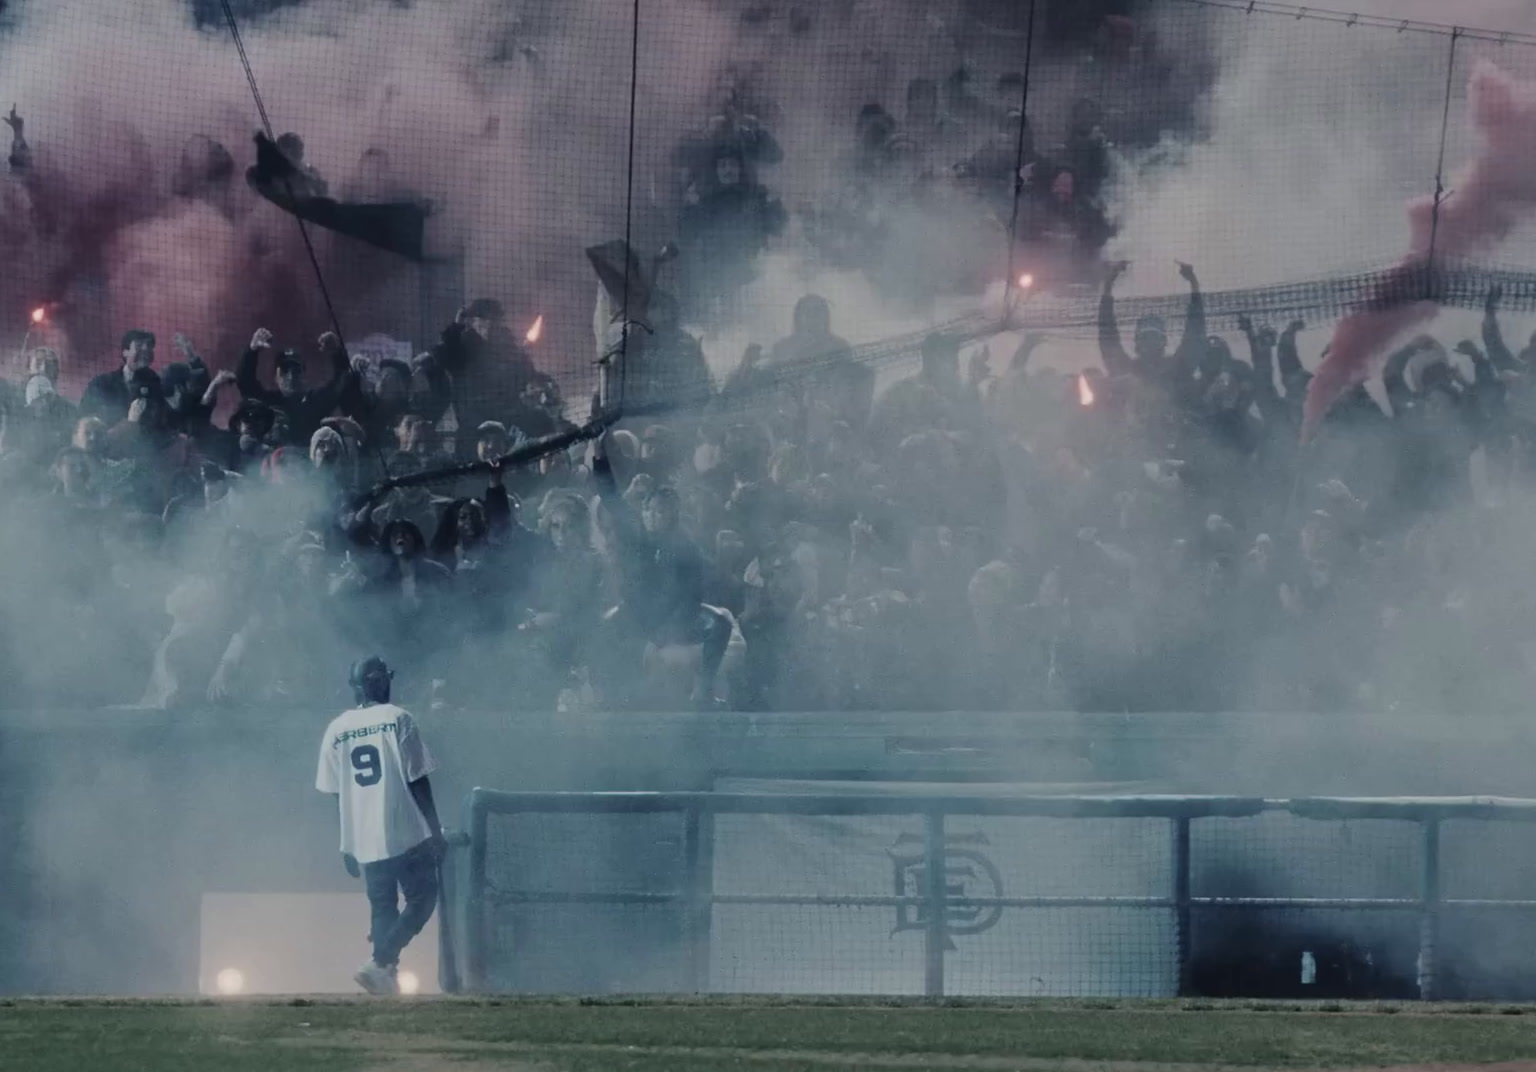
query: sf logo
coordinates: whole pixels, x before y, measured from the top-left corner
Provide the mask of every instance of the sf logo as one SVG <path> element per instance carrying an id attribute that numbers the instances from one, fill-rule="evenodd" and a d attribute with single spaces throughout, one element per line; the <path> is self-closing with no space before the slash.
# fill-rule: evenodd
<path id="1" fill-rule="evenodd" d="M 978 847 L 990 844 L 984 834 L 947 835 L 943 849 L 944 871 L 946 949 L 955 949 L 951 937 L 981 934 L 996 925 L 1002 914 L 1002 906 L 968 903 L 977 898 L 1000 898 L 1003 894 L 1001 875 L 996 866 Z M 927 891 L 924 840 L 920 835 L 901 834 L 888 852 L 893 863 L 895 896 L 905 898 L 925 898 Z M 909 930 L 926 930 L 929 923 L 929 907 L 926 901 L 897 905 L 896 925 L 891 934 Z"/>

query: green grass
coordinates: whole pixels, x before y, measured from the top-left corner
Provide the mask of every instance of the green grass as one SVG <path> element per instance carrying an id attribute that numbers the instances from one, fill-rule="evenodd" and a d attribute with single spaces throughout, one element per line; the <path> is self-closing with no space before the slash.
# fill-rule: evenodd
<path id="1" fill-rule="evenodd" d="M 909 1002 L 790 1000 L 279 1000 L 232 1002 L 0 1001 L 0 1069 L 34 1072 L 342 1072 L 395 1069 L 399 1072 L 718 1072 L 732 1068 L 761 1072 L 921 1072 L 925 1070 L 1090 1068 L 1129 1072 L 1144 1064 L 1210 1069 L 1315 1069 L 1507 1062 L 1536 1062 L 1536 1009 L 1487 1007 L 1269 1004 L 1249 1002 Z"/>

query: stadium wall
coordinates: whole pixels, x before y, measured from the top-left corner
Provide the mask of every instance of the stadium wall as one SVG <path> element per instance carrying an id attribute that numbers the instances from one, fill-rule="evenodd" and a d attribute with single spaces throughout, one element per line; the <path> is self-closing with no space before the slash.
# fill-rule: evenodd
<path id="1" fill-rule="evenodd" d="M 1515 719 L 1409 725 L 1388 718 L 1255 715 L 896 714 L 646 715 L 426 714 L 420 719 L 444 769 L 435 782 L 447 815 L 474 785 L 514 790 L 709 789 L 725 777 L 801 779 L 1016 783 L 1031 792 L 1166 792 L 1259 795 L 1536 795 L 1530 760 L 1535 730 Z M 328 714 L 200 712 L 168 714 L 123 710 L 87 713 L 40 712 L 0 714 L 0 992 L 186 993 L 197 989 L 199 904 L 204 893 L 352 892 L 363 895 L 336 859 L 334 809 L 312 789 L 316 739 Z"/>

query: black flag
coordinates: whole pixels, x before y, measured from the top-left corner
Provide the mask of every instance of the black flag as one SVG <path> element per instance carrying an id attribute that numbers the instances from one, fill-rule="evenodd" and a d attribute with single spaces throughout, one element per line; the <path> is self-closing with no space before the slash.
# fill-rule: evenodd
<path id="1" fill-rule="evenodd" d="M 297 166 L 262 132 L 256 135 L 257 164 L 247 170 L 247 181 L 256 192 L 285 211 L 316 225 L 415 261 L 424 261 L 424 236 L 429 207 L 425 202 L 341 203 L 326 195 L 324 184 L 311 172 Z"/>

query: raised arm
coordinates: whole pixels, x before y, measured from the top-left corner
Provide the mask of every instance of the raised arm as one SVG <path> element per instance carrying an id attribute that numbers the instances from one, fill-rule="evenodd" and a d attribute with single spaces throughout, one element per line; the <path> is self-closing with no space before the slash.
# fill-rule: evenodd
<path id="1" fill-rule="evenodd" d="M 243 398 L 268 401 L 268 393 L 260 384 L 258 374 L 258 363 L 260 354 L 271 347 L 272 335 L 265 327 L 256 331 L 249 346 L 242 354 L 237 365 L 235 377 L 238 388 Z"/>
<path id="2" fill-rule="evenodd" d="M 1106 371 L 1112 375 L 1134 372 L 1134 363 L 1123 344 L 1116 315 L 1113 288 L 1118 279 L 1128 267 L 1128 262 L 1120 261 L 1109 265 L 1100 301 L 1098 316 L 1098 329 L 1101 360 Z"/>
<path id="3" fill-rule="evenodd" d="M 607 452 L 607 444 L 608 436 L 606 432 L 593 441 L 592 450 L 592 472 L 594 481 L 603 495 L 619 495 L 619 490 Z"/>
<path id="4" fill-rule="evenodd" d="M 8 115 L 4 117 L 4 121 L 12 130 L 12 142 L 8 159 L 9 166 L 15 172 L 25 171 L 32 166 L 32 153 L 24 135 L 24 120 L 19 114 L 14 104 Z"/>
<path id="5" fill-rule="evenodd" d="M 1474 371 L 1473 386 L 1480 395 L 1501 395 L 1503 389 L 1498 370 L 1488 356 L 1481 351 L 1472 340 L 1464 340 L 1456 346 L 1456 351 L 1467 356 L 1473 365 Z"/>
<path id="6" fill-rule="evenodd" d="M 373 407 L 373 401 L 367 388 L 367 378 L 368 364 L 365 358 L 358 356 L 349 359 L 350 374 L 343 382 L 343 388 L 338 399 L 338 407 L 343 415 L 355 421 L 361 426 L 366 426 Z"/>
<path id="7" fill-rule="evenodd" d="M 1421 336 L 1394 351 L 1388 358 L 1383 367 L 1383 381 L 1387 396 L 1395 416 L 1400 416 L 1404 407 L 1411 402 L 1412 392 L 1406 382 L 1406 369 L 1413 356 L 1425 348 L 1425 339 Z"/>
<path id="8" fill-rule="evenodd" d="M 1513 371 L 1522 369 L 1524 365 L 1508 347 L 1503 337 L 1497 313 L 1502 294 L 1502 286 L 1495 284 L 1490 287 L 1485 304 L 1485 312 L 1482 325 L 1482 335 L 1488 359 L 1498 371 Z"/>
<path id="9" fill-rule="evenodd" d="M 201 405 L 212 410 L 217 404 L 219 394 L 223 387 L 234 382 L 236 378 L 234 373 L 228 370 L 220 370 L 212 379 L 201 400 Z"/>
<path id="10" fill-rule="evenodd" d="M 488 530 L 493 533 L 504 533 L 510 531 L 514 523 L 514 511 L 512 497 L 505 486 L 504 469 L 500 462 L 492 462 L 490 472 L 489 483 L 484 498 L 485 511 Z"/>
<path id="11" fill-rule="evenodd" d="M 1175 355 L 1175 367 L 1185 376 L 1191 375 L 1198 366 L 1208 337 L 1204 299 L 1195 270 L 1189 263 L 1177 262 L 1181 277 L 1189 284 L 1191 291 L 1186 311 L 1184 332 Z"/>
<path id="12" fill-rule="evenodd" d="M 607 432 L 593 441 L 592 456 L 592 474 L 601 496 L 601 505 L 612 521 L 616 535 L 625 543 L 632 543 L 638 538 L 642 525 L 632 506 L 624 499 L 613 470 L 607 451 Z"/>
<path id="13" fill-rule="evenodd" d="M 1281 383 L 1285 388 L 1288 401 L 1299 401 L 1299 395 L 1304 394 L 1311 377 L 1302 364 L 1297 347 L 1297 335 L 1306 326 L 1302 320 L 1294 319 L 1286 327 L 1280 337 L 1276 352 L 1277 364 Z"/>
<path id="14" fill-rule="evenodd" d="M 1254 375 L 1255 399 L 1261 413 L 1267 416 L 1279 413 L 1284 407 L 1275 382 L 1274 371 L 1274 352 L 1277 338 L 1270 327 L 1256 328 L 1249 316 L 1241 315 L 1238 319 L 1238 325 L 1248 342 Z"/>
<path id="15" fill-rule="evenodd" d="M 452 382 L 436 353 L 423 353 L 414 360 L 414 369 L 421 372 L 427 384 L 426 396 L 416 396 L 413 400 L 413 407 L 429 421 L 435 424 L 443 417 L 452 401 Z"/>
<path id="16" fill-rule="evenodd" d="M 203 358 L 197 351 L 193 343 L 183 334 L 179 332 L 173 336 L 174 344 L 185 360 L 188 366 L 195 371 L 204 371 L 207 367 Z"/>
<path id="17" fill-rule="evenodd" d="M 319 337 L 318 344 L 322 354 L 329 362 L 331 375 L 329 380 L 314 392 L 318 406 L 323 406 L 326 416 L 337 408 L 350 385 L 354 373 L 346 351 L 338 336 L 332 332 L 326 332 Z"/>

